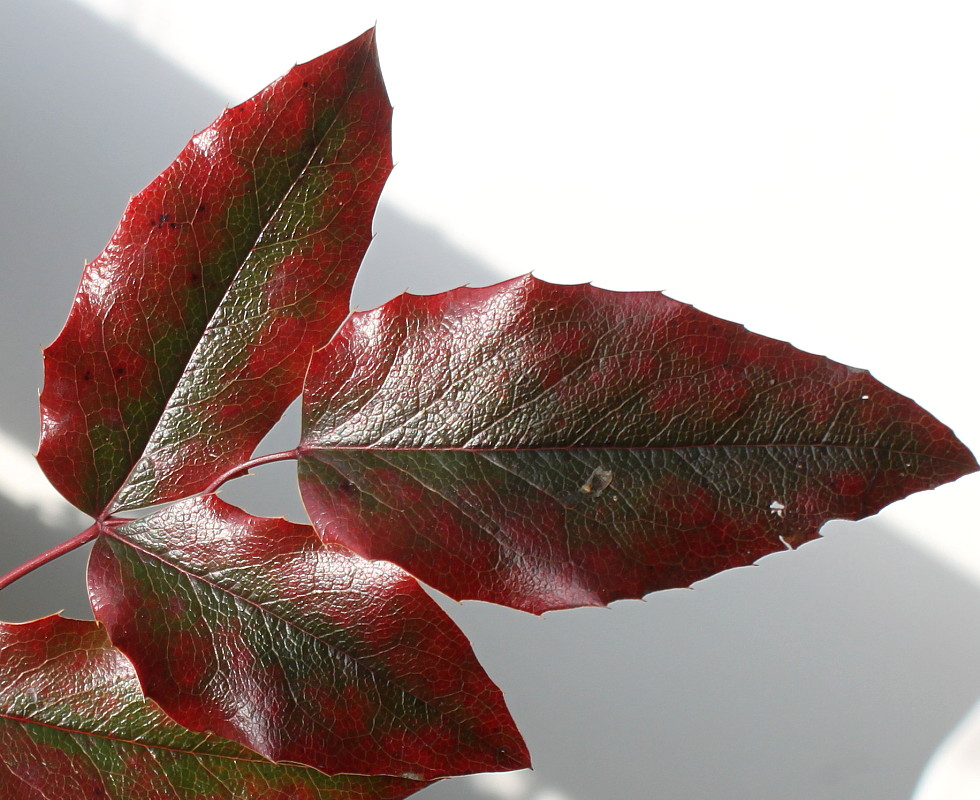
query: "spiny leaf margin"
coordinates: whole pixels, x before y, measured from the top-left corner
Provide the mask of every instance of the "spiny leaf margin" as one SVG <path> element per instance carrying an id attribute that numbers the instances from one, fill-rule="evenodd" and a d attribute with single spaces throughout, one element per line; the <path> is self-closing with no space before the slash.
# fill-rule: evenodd
<path id="1" fill-rule="evenodd" d="M 495 285 L 428 296 L 403 295 L 372 311 L 356 313 L 313 359 L 304 390 L 300 477 L 303 499 L 314 525 L 325 538 L 342 541 L 364 557 L 390 560 L 455 599 L 481 599 L 535 612 L 582 605 L 597 605 L 691 582 L 813 538 L 828 518 L 861 518 L 914 491 L 930 488 L 978 469 L 975 459 L 947 428 L 913 402 L 880 384 L 870 374 L 758 335 L 656 292 L 611 292 L 588 285 L 564 286 L 526 276 Z"/>

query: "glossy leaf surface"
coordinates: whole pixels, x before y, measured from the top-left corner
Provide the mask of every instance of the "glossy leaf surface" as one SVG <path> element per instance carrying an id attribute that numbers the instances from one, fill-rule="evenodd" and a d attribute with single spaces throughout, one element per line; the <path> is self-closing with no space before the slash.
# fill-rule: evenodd
<path id="1" fill-rule="evenodd" d="M 212 125 L 195 136 L 170 167 L 130 201 L 121 222 L 103 253 L 86 267 L 65 328 L 46 352 L 39 461 L 50 480 L 73 504 L 93 515 L 145 506 L 198 492 L 220 473 L 246 458 L 299 392 L 309 356 L 348 314 L 349 290 L 371 236 L 371 218 L 390 165 L 390 108 L 378 68 L 372 30 L 349 44 L 295 69 L 249 100 L 224 112 Z"/>
<path id="2" fill-rule="evenodd" d="M 133 667 L 108 641 L 104 628 L 94 623 L 53 616 L 25 624 L 0 623 L 0 750 L 0 796 L 6 800 L 35 800 L 101 798 L 108 800 L 327 800 L 395 800 L 416 792 L 423 784 L 401 779 L 344 775 L 329 777 L 308 767 L 272 764 L 237 744 L 184 729 L 165 716 L 155 704 L 143 698 Z"/>
<path id="3" fill-rule="evenodd" d="M 886 388 L 868 374 L 754 334 L 657 293 L 615 293 L 588 286 L 553 286 L 529 276 L 482 289 L 460 289 L 430 298 L 404 295 L 373 311 L 355 314 L 328 345 L 316 354 L 306 381 L 300 477 L 303 497 L 315 526 L 328 539 L 342 541 L 364 557 L 391 560 L 455 599 L 477 598 L 532 611 L 597 604 L 682 585 L 813 538 L 826 519 L 863 517 L 914 491 L 930 488 L 977 469 L 976 461 L 948 429 L 908 399 Z"/>
<path id="4" fill-rule="evenodd" d="M 331 773 L 386 774 L 422 778 L 529 766 L 527 752 L 498 691 L 478 664 L 464 636 L 412 578 L 390 563 L 365 561 L 340 544 L 323 545 L 312 528 L 280 520 L 258 519 L 210 495 L 179 502 L 146 518 L 114 528 L 97 542 L 89 566 L 89 591 L 97 618 L 105 624 L 114 643 L 134 661 L 145 691 L 181 724 L 239 741 L 272 760 L 305 763 Z"/>

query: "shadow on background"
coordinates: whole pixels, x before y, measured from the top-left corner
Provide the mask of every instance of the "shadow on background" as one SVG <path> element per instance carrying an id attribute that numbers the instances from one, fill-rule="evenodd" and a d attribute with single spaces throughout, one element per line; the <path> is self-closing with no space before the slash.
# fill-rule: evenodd
<path id="1" fill-rule="evenodd" d="M 540 618 L 476 603 L 446 605 L 467 631 L 491 676 L 499 682 L 530 745 L 537 770 L 526 777 L 452 780 L 425 791 L 430 799 L 571 800 L 702 797 L 892 800 L 909 796 L 921 767 L 943 735 L 973 702 L 980 670 L 980 643 L 974 632 L 980 606 L 979 590 L 887 530 L 839 524 L 827 539 L 704 582 L 694 591 L 673 591 L 599 610 L 554 613 Z M 95 256 L 108 238 L 127 198 L 167 165 L 192 132 L 208 124 L 224 104 L 222 99 L 121 33 L 64 1 L 0 4 L 0 95 L 5 121 L 0 133 L 0 254 L 4 383 L 0 397 L 0 429 L 33 449 L 37 433 L 36 387 L 41 383 L 40 347 L 55 338 L 69 306 L 83 260 Z M 495 271 L 394 207 L 383 205 L 375 225 L 378 235 L 355 289 L 355 305 L 369 308 L 407 288 L 422 293 L 497 280 Z M 63 609 L 87 617 L 81 553 L 74 553 L 0 594 L 0 618 L 21 620 Z M 3 543 L 0 568 L 3 572 L 79 530 L 74 526 L 49 525 L 0 496 Z M 224 496 L 256 513 L 301 517 L 291 466 L 274 465 L 225 489 Z M 262 446 L 265 451 L 292 447 L 298 426 L 295 406 Z"/>

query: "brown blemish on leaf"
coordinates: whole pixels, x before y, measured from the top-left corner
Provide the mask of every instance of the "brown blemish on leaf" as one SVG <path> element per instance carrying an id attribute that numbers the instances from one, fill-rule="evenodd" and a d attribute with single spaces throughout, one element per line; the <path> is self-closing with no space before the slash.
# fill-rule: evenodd
<path id="1" fill-rule="evenodd" d="M 613 471 L 601 464 L 594 469 L 585 483 L 580 488 L 581 493 L 599 495 L 610 486 L 613 480 Z"/>

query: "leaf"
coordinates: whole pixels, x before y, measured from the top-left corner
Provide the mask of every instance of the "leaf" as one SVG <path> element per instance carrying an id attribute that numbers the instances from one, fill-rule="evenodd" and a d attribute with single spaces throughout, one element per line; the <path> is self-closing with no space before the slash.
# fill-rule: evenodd
<path id="1" fill-rule="evenodd" d="M 96 542 L 89 565 L 89 591 L 96 617 L 105 624 L 113 643 L 133 660 L 145 691 L 181 724 L 238 741 L 272 760 L 305 763 L 331 773 L 387 774 L 426 779 L 469 772 L 528 767 L 527 751 L 498 691 L 478 664 L 464 636 L 410 576 L 391 564 L 364 561 L 339 544 L 323 545 L 310 526 L 254 517 L 210 495 L 182 501 L 148 517 L 112 528 Z"/>
<path id="2" fill-rule="evenodd" d="M 120 224 L 103 253 L 85 268 L 65 329 L 46 351 L 39 463 L 56 488 L 75 505 L 93 516 L 150 505 L 201 491 L 214 477 L 246 458 L 300 390 L 311 350 L 332 333 L 348 313 L 350 286 L 370 239 L 373 210 L 390 166 L 390 109 L 378 66 L 372 30 L 352 42 L 291 71 L 251 99 L 228 110 L 189 142 L 173 164 L 130 202 Z"/>
<path id="3" fill-rule="evenodd" d="M 283 800 L 397 800 L 418 791 L 425 784 L 401 779 L 345 775 L 329 777 L 308 767 L 273 764 L 231 742 L 188 731 L 167 718 L 155 704 L 143 698 L 133 667 L 109 643 L 103 628 L 94 623 L 52 616 L 25 624 L 0 623 L 0 748 L 4 754 L 0 767 L 0 795 L 6 800 L 50 800 L 54 798 L 105 798 L 111 800 L 240 800 L 244 798 Z"/>
<path id="4" fill-rule="evenodd" d="M 914 404 L 861 371 L 803 352 L 655 293 L 617 293 L 586 286 L 555 286 L 528 276 L 482 289 L 465 288 L 430 297 L 404 295 L 375 310 L 353 315 L 328 345 L 314 355 L 305 390 L 300 477 L 303 500 L 320 535 L 344 543 L 366 558 L 390 560 L 451 597 L 487 600 L 538 613 L 554 608 L 601 604 L 691 582 L 815 537 L 824 520 L 867 516 L 908 493 L 930 488 L 977 469 L 977 462 L 948 429 Z"/>

